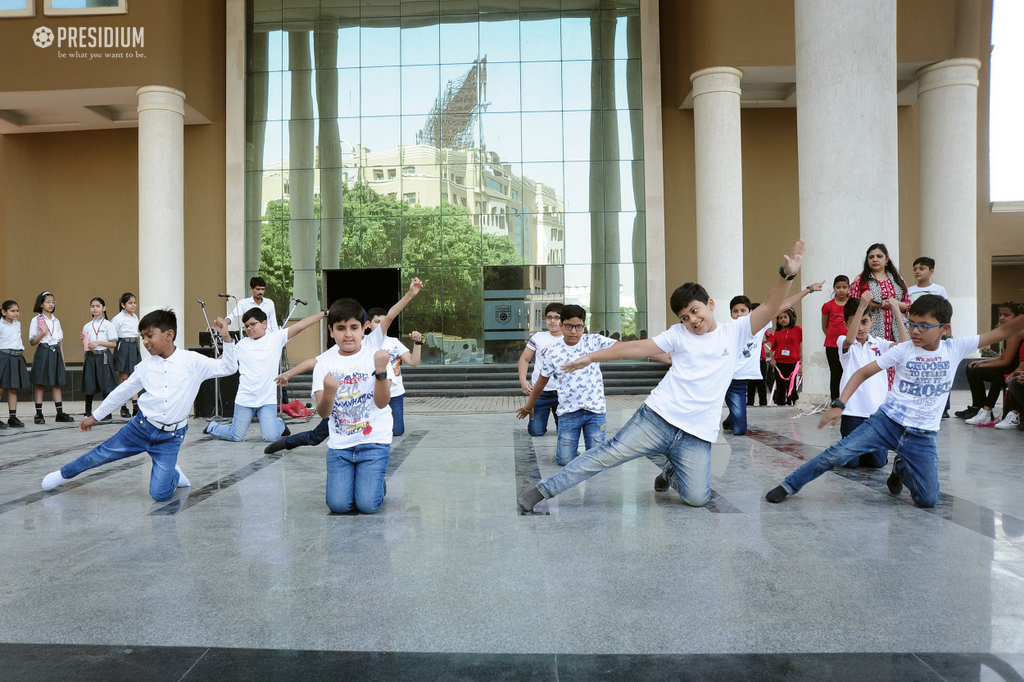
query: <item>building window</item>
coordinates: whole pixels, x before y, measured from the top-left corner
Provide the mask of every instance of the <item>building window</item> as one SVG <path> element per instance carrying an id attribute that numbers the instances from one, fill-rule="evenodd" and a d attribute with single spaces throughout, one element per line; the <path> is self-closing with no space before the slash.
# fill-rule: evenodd
<path id="1" fill-rule="evenodd" d="M 457 176 L 455 179 L 456 184 L 463 185 L 465 184 L 463 176 Z"/>
<path id="2" fill-rule="evenodd" d="M 415 175 L 416 171 L 415 166 L 405 166 L 402 171 L 403 175 L 408 176 Z"/>
<path id="3" fill-rule="evenodd" d="M 519 199 L 519 194 L 518 190 L 512 189 L 511 192 L 511 197 L 514 201 Z"/>
<path id="4" fill-rule="evenodd" d="M 53 16 L 96 15 L 119 14 L 127 14 L 127 0 L 44 0 L 44 15 Z"/>
<path id="5" fill-rule="evenodd" d="M 393 180 L 397 178 L 397 169 L 392 168 L 387 170 L 388 178 L 389 180 Z"/>
<path id="6" fill-rule="evenodd" d="M 374 180 L 381 181 L 383 181 L 384 177 L 384 171 L 381 169 L 375 169 L 374 172 Z"/>
<path id="7" fill-rule="evenodd" d="M 417 202 L 417 195 L 414 191 L 413 193 L 405 193 L 403 196 L 405 202 L 411 205 L 415 205 Z"/>
<path id="8" fill-rule="evenodd" d="M 490 177 L 487 177 L 486 180 L 487 187 L 496 192 L 504 194 L 504 187 L 502 184 Z"/>
<path id="9" fill-rule="evenodd" d="M 8 0 L 4 1 L 0 1 L 0 18 L 19 17 L 34 17 L 36 13 L 35 8 L 35 0 Z"/>

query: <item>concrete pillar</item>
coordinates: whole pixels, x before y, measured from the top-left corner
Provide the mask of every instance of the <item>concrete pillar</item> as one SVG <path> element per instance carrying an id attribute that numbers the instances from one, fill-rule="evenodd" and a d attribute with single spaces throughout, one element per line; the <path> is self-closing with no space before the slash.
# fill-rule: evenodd
<path id="1" fill-rule="evenodd" d="M 918 71 L 920 191 L 921 209 L 921 253 L 936 260 L 936 282 L 945 287 L 954 311 L 953 328 L 957 337 L 977 334 L 977 100 L 979 60 L 961 57 L 930 65 Z"/>
<path id="2" fill-rule="evenodd" d="M 305 30 L 288 32 L 289 69 L 291 73 L 291 107 L 289 124 L 289 206 L 290 210 L 289 239 L 294 280 L 292 296 L 307 301 L 310 310 L 318 310 L 320 296 L 316 283 L 318 222 L 314 217 L 314 130 L 312 80 L 312 65 L 310 53 L 310 32 Z M 275 301 L 286 315 L 291 306 L 291 301 Z"/>
<path id="3" fill-rule="evenodd" d="M 718 303 L 727 306 L 730 298 L 744 293 L 742 190 L 742 163 L 740 121 L 740 83 L 742 72 L 732 67 L 712 67 L 692 73 L 694 112 L 698 281 Z"/>
<path id="4" fill-rule="evenodd" d="M 829 284 L 836 274 L 846 274 L 852 280 L 861 270 L 867 247 L 874 242 L 885 243 L 893 260 L 899 260 L 896 71 L 896 0 L 795 0 L 795 15 L 800 232 L 808 247 L 801 276 L 804 283 L 825 279 Z M 829 373 L 823 346 L 824 335 L 819 322 L 823 295 L 805 296 L 798 320 L 804 329 L 803 356 L 804 391 L 810 401 L 828 395 Z M 779 243 L 780 255 L 792 245 Z M 774 261 L 764 267 L 777 268 Z"/>
<path id="5" fill-rule="evenodd" d="M 138 108 L 139 240 L 139 316 L 159 308 L 171 308 L 177 316 L 176 346 L 186 347 L 184 267 L 184 197 L 183 182 L 184 160 L 183 138 L 185 94 L 175 89 L 162 86 L 146 86 L 137 90 Z"/>

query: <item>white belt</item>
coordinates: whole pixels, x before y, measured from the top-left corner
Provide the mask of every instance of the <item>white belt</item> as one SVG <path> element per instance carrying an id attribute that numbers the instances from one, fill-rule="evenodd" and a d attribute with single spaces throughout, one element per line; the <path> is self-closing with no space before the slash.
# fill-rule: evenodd
<path id="1" fill-rule="evenodd" d="M 175 424 L 163 424 L 155 421 L 149 418 L 145 418 L 147 422 L 159 430 L 166 432 L 173 432 L 188 425 L 188 417 Z"/>

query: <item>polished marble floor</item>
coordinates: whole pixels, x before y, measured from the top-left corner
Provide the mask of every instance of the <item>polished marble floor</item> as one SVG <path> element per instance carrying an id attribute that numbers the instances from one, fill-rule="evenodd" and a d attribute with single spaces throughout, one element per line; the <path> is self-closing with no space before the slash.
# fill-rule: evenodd
<path id="1" fill-rule="evenodd" d="M 394 443 L 385 506 L 374 516 L 331 516 L 324 503 L 324 447 L 264 455 L 255 424 L 242 444 L 213 441 L 195 419 L 178 460 L 193 486 L 158 504 L 147 496 L 150 462 L 144 455 L 85 474 L 50 493 L 39 490 L 40 478 L 115 432 L 119 419 L 87 434 L 53 423 L 0 432 L 0 680 L 5 679 L 831 679 L 1020 680 L 1024 662 L 1024 432 L 971 427 L 958 420 L 945 420 L 938 438 L 943 499 L 935 510 L 921 510 L 885 491 L 886 471 L 858 470 L 828 473 L 779 505 L 769 505 L 762 495 L 802 462 L 839 438 L 838 431 L 816 430 L 817 417 L 789 408 L 753 408 L 747 437 L 722 436 L 713 448 L 713 502 L 706 508 L 688 508 L 672 493 L 653 493 L 654 464 L 642 459 L 604 473 L 521 517 L 514 502 L 521 487 L 554 473 L 555 432 L 533 439 L 512 415 L 490 412 L 479 398 L 452 414 L 406 405 L 407 434 Z M 609 414 L 609 433 L 619 429 L 643 397 L 616 400 Z"/>

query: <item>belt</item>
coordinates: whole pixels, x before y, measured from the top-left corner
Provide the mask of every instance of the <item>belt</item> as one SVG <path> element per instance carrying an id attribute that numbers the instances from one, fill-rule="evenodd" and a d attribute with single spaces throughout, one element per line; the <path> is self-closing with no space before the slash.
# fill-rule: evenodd
<path id="1" fill-rule="evenodd" d="M 121 342 L 130 342 L 134 343 L 137 342 L 139 337 L 118 337 L 118 341 Z"/>
<path id="2" fill-rule="evenodd" d="M 93 349 L 95 350 L 87 350 L 86 353 L 88 355 L 102 355 L 107 353 L 107 351 L 105 350 Z"/>
<path id="3" fill-rule="evenodd" d="M 23 350 L 15 349 L 0 349 L 0 353 L 9 355 L 17 357 L 23 357 Z"/>
<path id="4" fill-rule="evenodd" d="M 187 426 L 188 421 L 187 417 L 181 421 L 175 424 L 163 424 L 149 418 L 145 417 L 143 418 L 151 425 L 161 431 L 168 432 L 176 431 L 183 427 Z"/>
<path id="5" fill-rule="evenodd" d="M 52 352 L 55 352 L 59 350 L 60 346 L 59 342 L 55 344 L 51 344 L 39 343 L 39 347 L 47 349 Z"/>

